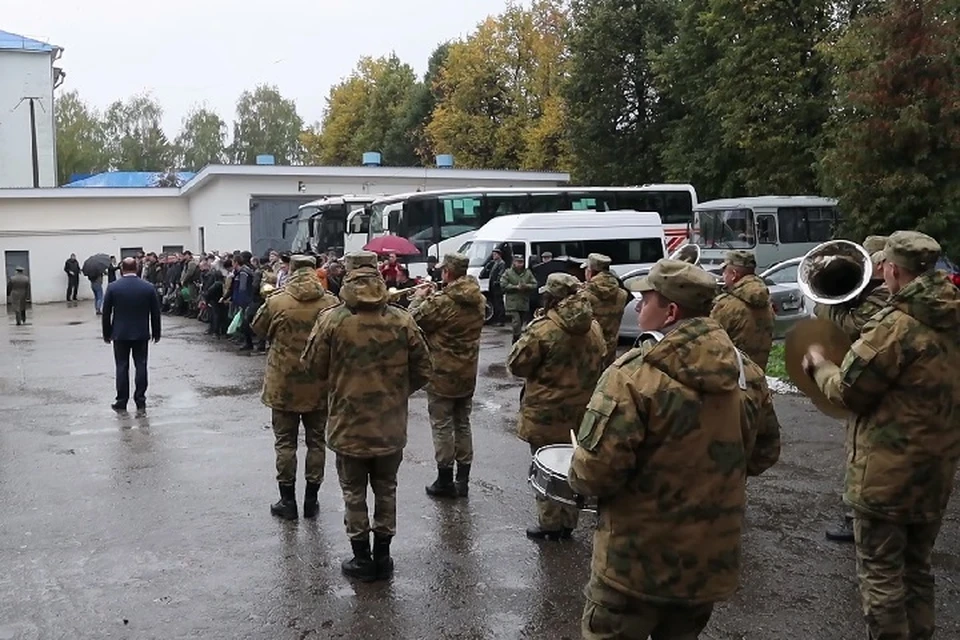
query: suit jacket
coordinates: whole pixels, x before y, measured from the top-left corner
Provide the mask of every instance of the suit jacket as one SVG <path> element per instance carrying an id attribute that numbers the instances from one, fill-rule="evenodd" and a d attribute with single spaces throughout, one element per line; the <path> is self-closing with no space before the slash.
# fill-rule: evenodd
<path id="1" fill-rule="evenodd" d="M 161 320 L 159 300 L 154 286 L 136 276 L 123 276 L 108 286 L 103 300 L 102 315 L 103 336 L 105 340 L 122 341 L 147 341 L 151 338 L 159 340 L 161 333 Z"/>

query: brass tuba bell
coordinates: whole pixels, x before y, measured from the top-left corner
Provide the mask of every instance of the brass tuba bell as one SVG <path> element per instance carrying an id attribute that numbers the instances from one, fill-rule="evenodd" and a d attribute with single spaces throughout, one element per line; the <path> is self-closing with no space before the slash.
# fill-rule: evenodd
<path id="1" fill-rule="evenodd" d="M 683 261 L 695 265 L 699 265 L 701 254 L 701 248 L 695 244 L 686 244 L 670 254 L 669 259 Z"/>
<path id="2" fill-rule="evenodd" d="M 826 305 L 836 305 L 846 303 L 856 298 L 868 287 L 873 275 L 873 266 L 870 255 L 861 245 L 847 240 L 833 240 L 822 243 L 808 252 L 798 265 L 798 285 L 804 295 L 818 303 Z"/>

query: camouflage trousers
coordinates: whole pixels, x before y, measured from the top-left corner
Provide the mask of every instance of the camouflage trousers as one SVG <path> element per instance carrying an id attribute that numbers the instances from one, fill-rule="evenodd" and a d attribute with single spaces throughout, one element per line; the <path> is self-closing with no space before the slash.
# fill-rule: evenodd
<path id="1" fill-rule="evenodd" d="M 854 520 L 854 531 L 857 554 L 857 569 L 864 615 L 869 640 L 928 640 L 934 636 L 935 624 L 935 584 L 931 566 L 931 556 L 941 523 L 901 524 L 862 517 L 856 513 Z"/>
<path id="2" fill-rule="evenodd" d="M 659 605 L 631 598 L 606 586 L 593 575 L 585 591 L 586 602 L 581 621 L 581 633 L 584 640 L 669 640 L 696 640 L 707 625 L 712 615 L 713 604 L 685 606 L 675 605 Z"/>
<path id="3" fill-rule="evenodd" d="M 515 343 L 522 333 L 525 322 L 528 314 L 521 311 L 512 310 L 507 312 L 510 319 L 513 339 Z"/>
<path id="4" fill-rule="evenodd" d="M 272 424 L 275 437 L 277 480 L 279 484 L 292 485 L 296 484 L 297 468 L 297 456 L 299 425 L 303 423 L 307 450 L 305 464 L 305 480 L 310 483 L 321 484 L 324 478 L 325 456 L 325 429 L 327 414 L 326 410 L 304 413 L 292 412 L 272 409 Z"/>
<path id="5" fill-rule="evenodd" d="M 535 494 L 535 500 L 539 526 L 544 530 L 557 531 L 565 528 L 574 530 L 578 524 L 580 511 L 577 507 L 569 506 L 544 497 L 539 494 Z M 531 454 L 534 454 L 543 444 L 530 445 Z"/>
<path id="6" fill-rule="evenodd" d="M 362 458 L 337 454 L 336 465 L 345 505 L 344 523 L 348 537 L 352 540 L 368 539 L 371 529 L 367 504 L 367 492 L 368 486 L 372 488 L 374 496 L 373 532 L 391 536 L 396 535 L 396 505 L 397 473 L 403 457 L 402 450 L 394 454 L 378 457 Z"/>
<path id="7" fill-rule="evenodd" d="M 472 406 L 472 396 L 453 398 L 443 397 L 428 392 L 428 410 L 431 423 L 436 462 L 439 467 L 452 468 L 455 462 L 462 465 L 471 465 L 473 458 L 473 450 L 470 417 Z"/>

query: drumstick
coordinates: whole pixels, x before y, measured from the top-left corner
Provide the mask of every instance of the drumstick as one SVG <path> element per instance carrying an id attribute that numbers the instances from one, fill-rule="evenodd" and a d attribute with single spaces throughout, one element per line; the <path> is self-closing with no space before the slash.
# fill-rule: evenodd
<path id="1" fill-rule="evenodd" d="M 571 440 L 572 444 L 575 449 L 578 447 L 578 441 L 575 433 L 572 429 L 570 430 Z"/>

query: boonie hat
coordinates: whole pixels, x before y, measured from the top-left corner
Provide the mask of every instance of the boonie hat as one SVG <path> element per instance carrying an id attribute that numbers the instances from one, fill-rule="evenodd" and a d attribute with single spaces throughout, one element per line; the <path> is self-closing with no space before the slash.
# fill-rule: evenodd
<path id="1" fill-rule="evenodd" d="M 456 271 L 466 271 L 469 265 L 469 258 L 465 255 L 461 253 L 449 253 L 451 254 L 445 254 L 441 267 Z"/>
<path id="2" fill-rule="evenodd" d="M 725 256 L 724 266 L 731 266 L 750 269 L 755 269 L 757 265 L 755 256 L 752 252 L 744 250 L 734 250 L 726 253 Z"/>
<path id="3" fill-rule="evenodd" d="M 316 268 L 316 258 L 313 256 L 298 254 L 290 257 L 290 265 L 292 270 L 297 270 L 303 268 Z"/>
<path id="4" fill-rule="evenodd" d="M 883 251 L 889 238 L 888 236 L 872 235 L 865 239 L 862 245 L 868 254 L 874 255 L 874 253 Z"/>
<path id="5" fill-rule="evenodd" d="M 584 269 L 588 268 L 592 271 L 607 271 L 612 263 L 612 259 L 605 255 L 597 253 L 590 253 L 588 256 L 586 261 L 583 266 Z"/>
<path id="6" fill-rule="evenodd" d="M 916 231 L 897 231 L 890 236 L 883 251 L 885 259 L 915 274 L 921 274 L 933 269 L 940 257 L 942 249 L 938 242 L 926 234 Z"/>
<path id="7" fill-rule="evenodd" d="M 655 291 L 674 303 L 691 310 L 704 311 L 709 309 L 718 291 L 717 279 L 699 267 L 687 262 L 662 258 L 656 263 L 647 276 L 632 281 L 627 285 L 629 290 L 640 293 Z"/>
<path id="8" fill-rule="evenodd" d="M 539 294 L 548 293 L 558 299 L 562 299 L 574 294 L 579 290 L 582 283 L 575 277 L 566 273 L 553 273 L 548 276 L 545 285 L 539 288 Z"/>

